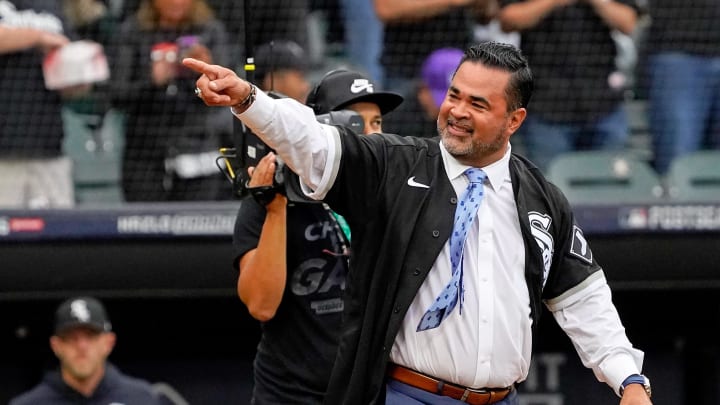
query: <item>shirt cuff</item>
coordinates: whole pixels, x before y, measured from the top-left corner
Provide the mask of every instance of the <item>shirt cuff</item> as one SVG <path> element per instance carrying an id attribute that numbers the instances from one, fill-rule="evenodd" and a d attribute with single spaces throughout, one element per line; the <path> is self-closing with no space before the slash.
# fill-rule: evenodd
<path id="1" fill-rule="evenodd" d="M 230 107 L 231 113 L 237 117 L 254 131 L 261 128 L 266 123 L 271 121 L 274 109 L 274 106 L 272 102 L 273 99 L 264 92 L 257 88 L 255 101 L 244 111 L 238 114 Z"/>
<path id="2" fill-rule="evenodd" d="M 638 360 L 631 355 L 626 353 L 620 353 L 602 362 L 600 368 L 606 379 L 606 382 L 618 396 L 621 396 L 619 391 L 622 383 L 627 377 L 633 374 L 642 374 L 638 365 Z M 639 364 L 642 364 L 642 355 L 640 355 Z"/>
<path id="3" fill-rule="evenodd" d="M 327 193 L 336 181 L 340 164 L 341 148 L 340 134 L 337 128 L 333 126 L 321 124 L 323 132 L 327 139 L 327 156 L 324 167 L 316 167 L 317 173 L 322 173 L 319 181 L 315 189 L 302 182 L 301 187 L 306 196 L 316 200 L 320 200 L 324 199 Z"/>

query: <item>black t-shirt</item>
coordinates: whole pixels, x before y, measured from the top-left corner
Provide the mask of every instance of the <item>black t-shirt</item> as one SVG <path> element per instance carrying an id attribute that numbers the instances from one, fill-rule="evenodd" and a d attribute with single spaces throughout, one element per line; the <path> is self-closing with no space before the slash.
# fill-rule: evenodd
<path id="1" fill-rule="evenodd" d="M 63 135 L 61 115 L 61 101 L 59 93 L 45 89 L 42 64 L 45 55 L 41 49 L 33 48 L 10 53 L 0 54 L 0 94 L 2 94 L 0 120 L 0 156 L 20 158 L 27 157 L 54 157 L 61 155 L 61 142 Z M 32 28 L 55 34 L 69 35 L 64 26 L 61 2 L 54 0 L 13 0 L 0 7 L 0 24 L 18 28 Z"/>
<path id="2" fill-rule="evenodd" d="M 319 203 L 289 203 L 287 211 L 287 281 L 282 301 L 274 318 L 262 324 L 262 334 L 254 364 L 255 384 L 253 396 L 255 404 L 322 403 L 335 356 L 344 302 L 342 298 L 347 272 L 347 259 L 342 254 L 341 231 L 335 226 L 333 216 Z M 238 259 L 250 250 L 256 248 L 265 218 L 266 209 L 252 199 L 244 199 L 241 205 L 235 227 L 234 242 Z"/>
<path id="3" fill-rule="evenodd" d="M 720 57 L 720 2 L 716 0 L 649 0 L 649 11 L 652 19 L 647 44 L 650 52 L 665 52 L 680 51 L 705 56 Z"/>
<path id="4" fill-rule="evenodd" d="M 622 89 L 612 89 L 608 81 L 611 73 L 615 70 L 616 45 L 611 35 L 611 29 L 597 14 L 590 4 L 579 2 L 573 5 L 557 8 L 540 21 L 536 26 L 522 32 L 521 41 L 521 48 L 528 60 L 535 78 L 535 88 L 530 106 L 532 113 L 546 120 L 562 123 L 582 123 L 594 121 L 616 108 L 623 96 Z M 528 0 L 500 0 L 503 6 Z M 615 0 L 621 3 L 635 7 L 633 0 Z"/>
<path id="5" fill-rule="evenodd" d="M 434 50 L 445 47 L 465 48 L 469 43 L 472 37 L 472 22 L 466 8 L 454 8 L 447 12 L 427 19 L 405 22 L 389 23 L 384 26 L 384 41 L 381 59 L 386 75 L 393 77 L 402 77 L 410 79 L 416 76 L 424 59 Z"/>

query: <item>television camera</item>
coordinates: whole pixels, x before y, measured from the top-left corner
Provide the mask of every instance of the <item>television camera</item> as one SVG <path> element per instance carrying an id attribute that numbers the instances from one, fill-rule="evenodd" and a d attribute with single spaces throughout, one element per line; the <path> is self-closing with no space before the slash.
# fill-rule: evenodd
<path id="1" fill-rule="evenodd" d="M 298 202 L 315 202 L 304 195 L 301 189 L 299 179 L 278 156 L 273 186 L 249 187 L 248 183 L 250 178 L 247 172 L 249 167 L 256 166 L 263 157 L 273 150 L 240 121 L 236 119 L 235 128 L 235 146 L 230 148 L 221 148 L 218 160 L 218 166 L 232 184 L 233 195 L 238 198 L 244 198 L 251 195 L 258 201 L 265 204 L 270 202 L 277 192 L 282 193 L 291 201 Z M 364 122 L 362 118 L 357 112 L 350 110 L 338 110 L 316 116 L 317 121 L 323 124 L 344 126 L 359 134 L 364 132 Z M 275 92 L 268 93 L 274 98 L 280 98 L 285 97 Z M 224 161 L 224 169 L 220 163 L 220 160 Z"/>

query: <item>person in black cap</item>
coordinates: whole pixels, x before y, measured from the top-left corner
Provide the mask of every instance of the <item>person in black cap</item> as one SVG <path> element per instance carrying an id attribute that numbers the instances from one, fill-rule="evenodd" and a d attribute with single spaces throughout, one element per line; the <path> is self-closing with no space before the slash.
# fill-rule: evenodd
<path id="1" fill-rule="evenodd" d="M 124 374 L 106 360 L 115 346 L 116 337 L 103 304 L 93 297 L 76 297 L 64 301 L 56 310 L 54 332 L 50 339 L 50 345 L 60 364 L 58 370 L 48 372 L 40 383 L 30 390 L 12 399 L 8 405 L 24 405 L 111 404 L 128 404 L 159 405 L 163 403 L 154 393 L 148 382 Z"/>
<path id="2" fill-rule="evenodd" d="M 288 40 L 277 40 L 259 46 L 255 55 L 255 81 L 263 91 L 272 91 L 294 99 L 300 102 L 304 102 L 310 88 L 310 84 L 306 76 L 308 68 L 308 59 L 302 47 L 295 42 Z"/>
<path id="3" fill-rule="evenodd" d="M 277 193 L 265 203 L 251 199 L 243 200 L 237 216 L 234 235 L 236 257 L 233 267 L 239 270 L 237 292 L 252 316 L 262 322 L 262 336 L 255 356 L 253 401 L 255 405 L 299 403 L 306 404 L 322 404 L 334 361 L 340 332 L 341 316 L 345 304 L 342 298 L 348 266 L 351 233 L 343 218 L 321 203 L 288 202 L 286 195 Z M 366 134 L 382 131 L 382 115 L 397 107 L 403 100 L 401 96 L 391 93 L 375 92 L 375 84 L 357 72 L 339 70 L 328 73 L 309 94 L 308 103 L 317 115 L 348 109 L 362 117 L 363 127 L 356 129 Z M 257 167 L 249 169 L 251 188 L 272 185 L 277 163 L 271 152 L 259 161 Z"/>
<path id="4" fill-rule="evenodd" d="M 314 88 L 308 96 L 306 104 L 312 108 L 317 116 L 333 111 L 348 110 L 356 111 L 363 119 L 364 125 L 364 131 L 358 131 L 366 134 L 382 132 L 382 116 L 394 110 L 403 102 L 403 97 L 397 93 L 376 91 L 375 84 L 362 74 L 354 71 L 339 69 L 328 72 Z"/>

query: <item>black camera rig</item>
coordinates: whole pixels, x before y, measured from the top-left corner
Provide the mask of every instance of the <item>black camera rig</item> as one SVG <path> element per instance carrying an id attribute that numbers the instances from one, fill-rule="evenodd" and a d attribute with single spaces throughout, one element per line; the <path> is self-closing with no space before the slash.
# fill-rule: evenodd
<path id="1" fill-rule="evenodd" d="M 302 202 L 315 202 L 304 195 L 300 185 L 299 179 L 279 157 L 277 162 L 272 186 L 249 187 L 249 181 L 248 168 L 256 166 L 263 157 L 273 150 L 246 126 L 240 121 L 236 119 L 234 127 L 235 137 L 234 147 L 220 149 L 220 159 L 224 161 L 224 169 L 218 161 L 218 166 L 232 184 L 233 195 L 237 198 L 252 196 L 258 201 L 264 204 L 269 203 L 278 191 L 288 197 L 289 201 Z M 357 112 L 350 110 L 339 110 L 316 116 L 317 121 L 323 124 L 344 126 L 359 134 L 363 133 L 364 127 L 364 122 L 362 118 Z M 285 97 L 275 92 L 270 92 L 271 97 L 280 98 Z"/>

